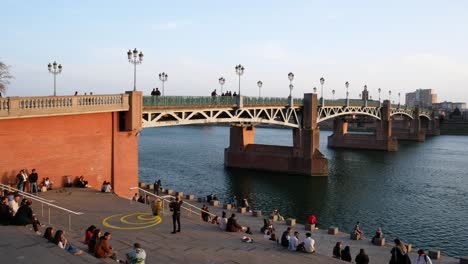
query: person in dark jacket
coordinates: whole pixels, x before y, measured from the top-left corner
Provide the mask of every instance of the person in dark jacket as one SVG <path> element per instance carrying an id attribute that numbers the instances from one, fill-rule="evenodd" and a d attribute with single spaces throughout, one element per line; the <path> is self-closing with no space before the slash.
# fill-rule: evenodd
<path id="1" fill-rule="evenodd" d="M 339 240 L 339 243 L 338 241 L 333 249 L 333 257 L 339 259 L 341 259 L 342 255 L 341 257 L 341 248 L 342 244 Z"/>
<path id="2" fill-rule="evenodd" d="M 99 240 L 101 236 L 101 232 L 100 229 L 95 229 L 93 233 L 93 235 L 90 239 L 88 243 L 88 249 L 90 253 L 94 254 L 96 245 Z"/>
<path id="3" fill-rule="evenodd" d="M 12 224 L 15 225 L 27 225 L 32 224 L 35 232 L 37 233 L 39 232 L 38 227 L 41 224 L 33 213 L 31 206 L 32 202 L 29 200 L 27 200 L 24 205 L 21 206 L 18 210 L 13 219 Z"/>
<path id="4" fill-rule="evenodd" d="M 5 225 L 11 224 L 10 223 L 13 218 L 13 213 L 9 205 L 8 198 L 7 196 L 3 196 L 1 201 L 0 208 L 0 224 Z"/>
<path id="5" fill-rule="evenodd" d="M 38 178 L 39 178 L 37 173 L 36 170 L 37 169 L 32 169 L 32 173 L 28 176 L 28 180 L 30 184 L 30 193 L 31 193 L 35 192 L 37 195 L 38 191 L 38 184 L 37 186 Z"/>
<path id="6" fill-rule="evenodd" d="M 174 234 L 177 232 L 181 232 L 180 215 L 181 206 L 183 202 L 181 198 L 182 197 L 177 196 L 175 201 L 171 202 L 170 207 L 170 209 L 173 213 L 172 217 L 173 219 L 173 230 L 172 234 Z M 176 222 L 178 227 L 176 231 L 176 229 Z"/>
<path id="7" fill-rule="evenodd" d="M 231 232 L 237 232 L 242 231 L 242 226 L 237 223 L 236 215 L 237 214 L 233 213 L 230 218 L 229 218 L 227 223 L 227 227 L 226 231 Z"/>
<path id="8" fill-rule="evenodd" d="M 281 245 L 284 247 L 288 248 L 289 244 L 289 240 L 291 235 L 291 227 L 288 227 L 283 233 L 281 239 Z"/>
<path id="9" fill-rule="evenodd" d="M 367 254 L 365 253 L 364 249 L 360 249 L 360 253 L 356 256 L 355 260 L 356 264 L 369 264 L 369 258 Z"/>
<path id="10" fill-rule="evenodd" d="M 393 247 L 391 251 L 391 255 L 392 255 L 389 263 L 392 264 L 406 264 L 411 263 L 411 262 L 407 254 L 407 248 L 405 244 L 400 240 L 398 238 L 394 240 L 395 246 L 396 247 Z"/>
<path id="11" fill-rule="evenodd" d="M 341 259 L 345 261 L 351 262 L 352 261 L 352 257 L 350 252 L 350 248 L 351 247 L 347 246 L 341 251 Z"/>

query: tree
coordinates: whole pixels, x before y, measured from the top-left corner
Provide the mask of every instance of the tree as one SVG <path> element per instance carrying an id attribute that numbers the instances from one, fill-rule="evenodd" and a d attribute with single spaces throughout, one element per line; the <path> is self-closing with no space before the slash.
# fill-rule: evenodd
<path id="1" fill-rule="evenodd" d="M 7 87 L 10 82 L 9 80 L 15 78 L 10 74 L 9 69 L 11 67 L 7 65 L 0 61 L 0 94 L 3 93 L 5 93 L 7 89 Z"/>

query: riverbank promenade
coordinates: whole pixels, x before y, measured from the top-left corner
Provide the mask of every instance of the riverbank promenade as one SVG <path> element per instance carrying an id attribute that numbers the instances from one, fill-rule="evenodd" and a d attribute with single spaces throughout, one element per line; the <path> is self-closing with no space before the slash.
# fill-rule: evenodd
<path id="1" fill-rule="evenodd" d="M 0 248 L 1 262 L 9 263 L 104 263 L 87 252 L 86 245 L 82 242 L 86 228 L 93 224 L 105 232 L 110 232 L 112 237 L 109 243 L 117 253 L 118 259 L 125 259 L 125 253 L 131 250 L 133 243 L 138 242 L 147 253 L 147 263 L 319 263 L 343 263 L 331 257 L 332 249 L 336 241 L 342 241 L 343 246 L 350 245 L 353 259 L 362 247 L 369 253 L 370 263 L 389 263 L 391 246 L 380 247 L 372 245 L 369 240 L 351 241 L 348 234 L 328 235 L 325 229 L 312 231 L 312 237 L 316 242 L 317 255 L 289 251 L 272 241 L 264 240 L 260 230 L 263 223 L 263 217 L 253 217 L 251 213 L 238 214 L 238 221 L 242 226 L 251 226 L 254 243 L 245 243 L 240 240 L 246 234 L 221 231 L 218 226 L 201 221 L 200 216 L 182 210 L 182 233 L 172 234 L 172 219 L 169 212 L 165 211 L 161 221 L 152 219 L 150 207 L 144 204 L 130 201 L 112 194 L 102 193 L 92 189 L 67 188 L 40 193 L 41 197 L 51 200 L 56 204 L 71 210 L 82 212 L 84 214 L 71 217 L 71 231 L 68 230 L 69 216 L 52 208 L 49 222 L 47 206 L 42 207 L 39 202 L 33 201 L 33 210 L 44 225 L 64 230 L 66 236 L 72 244 L 82 249 L 85 253 L 81 256 L 74 256 L 47 242 L 27 227 L 0 226 L 2 237 Z M 275 222 L 274 226 L 279 237 L 286 228 L 286 222 Z M 444 257 L 432 263 L 459 263 L 458 259 Z M 298 224 L 293 227 L 293 231 L 300 231 L 300 242 L 305 238 L 304 226 Z M 210 206 L 210 212 L 220 216 L 223 208 Z M 203 204 L 193 201 L 188 201 L 198 207 Z M 410 258 L 414 260 L 416 256 L 414 248 Z M 112 260 L 108 259 L 103 262 L 112 264 Z M 225 210 L 229 216 L 231 211 Z M 386 239 L 392 241 L 393 237 Z"/>

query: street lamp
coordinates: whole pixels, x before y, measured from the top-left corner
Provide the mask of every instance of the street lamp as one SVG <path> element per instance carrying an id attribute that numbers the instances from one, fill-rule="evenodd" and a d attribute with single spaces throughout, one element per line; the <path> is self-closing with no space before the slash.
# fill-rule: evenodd
<path id="1" fill-rule="evenodd" d="M 313 93 L 316 93 L 317 92 L 317 88 L 315 86 L 313 89 Z"/>
<path id="2" fill-rule="evenodd" d="M 143 54 L 140 50 L 139 54 L 138 51 L 136 48 L 133 51 L 133 53 L 130 49 L 127 53 L 129 62 L 134 65 L 134 91 L 136 91 L 136 65 L 142 63 L 144 55 Z"/>
<path id="3" fill-rule="evenodd" d="M 332 99 L 335 100 L 334 98 L 335 94 L 335 90 L 333 88 L 332 92 L 332 96 L 333 94 Z"/>
<path id="4" fill-rule="evenodd" d="M 398 92 L 398 106 L 400 106 L 400 92 Z"/>
<path id="5" fill-rule="evenodd" d="M 223 92 L 223 86 L 225 83 L 225 78 L 224 77 L 220 77 L 219 79 L 219 83 L 221 87 L 221 95 Z"/>
<path id="6" fill-rule="evenodd" d="M 239 77 L 239 81 L 238 96 L 240 96 L 240 78 L 241 76 L 244 72 L 244 68 L 243 66 L 239 64 L 240 65 L 235 66 L 236 73 Z"/>
<path id="7" fill-rule="evenodd" d="M 322 104 L 322 108 L 324 105 L 324 100 L 323 87 L 325 80 L 322 76 L 320 79 L 321 87 L 321 94 Z"/>
<path id="8" fill-rule="evenodd" d="M 164 94 L 164 87 L 165 87 L 164 85 L 168 78 L 168 75 L 164 72 L 160 73 L 159 74 L 159 79 L 162 83 L 162 94 L 164 97 L 165 92 Z"/>
<path id="9" fill-rule="evenodd" d="M 263 83 L 260 79 L 257 83 L 257 84 L 259 88 L 259 97 L 261 97 L 261 88 L 263 84 Z"/>
<path id="10" fill-rule="evenodd" d="M 379 106 L 381 106 L 381 88 L 378 88 L 379 97 L 378 98 L 379 102 Z"/>
<path id="11" fill-rule="evenodd" d="M 294 86 L 293 87 L 292 82 L 294 78 L 294 74 L 291 72 L 289 73 L 288 74 L 288 78 L 290 82 L 289 89 L 290 89 L 290 93 L 289 97 L 292 98 L 292 90 Z"/>
<path id="12" fill-rule="evenodd" d="M 391 103 L 391 90 L 389 90 L 389 100 Z"/>
<path id="13" fill-rule="evenodd" d="M 56 96 L 56 76 L 62 72 L 62 65 L 57 63 L 55 60 L 52 64 L 50 62 L 48 65 L 48 71 L 52 74 L 54 75 L 54 91 L 53 95 Z"/>
<path id="14" fill-rule="evenodd" d="M 349 105 L 349 94 L 348 90 L 349 86 L 349 82 L 347 81 L 345 82 L 346 92 L 346 101 L 348 107 Z"/>

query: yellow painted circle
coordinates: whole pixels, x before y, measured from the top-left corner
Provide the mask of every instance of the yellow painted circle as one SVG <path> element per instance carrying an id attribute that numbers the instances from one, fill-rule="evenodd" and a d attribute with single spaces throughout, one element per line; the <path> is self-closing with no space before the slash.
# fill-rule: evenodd
<path id="1" fill-rule="evenodd" d="M 149 228 L 157 225 L 162 222 L 162 218 L 159 216 L 154 216 L 150 213 L 146 213 L 136 212 L 138 213 L 124 214 L 118 214 L 109 216 L 105 218 L 102 222 L 103 226 L 110 228 L 121 230 L 133 230 Z M 118 219 L 120 223 L 118 226 L 114 224 L 110 224 L 109 221 L 114 219 Z M 128 219 L 133 218 L 135 219 Z"/>

